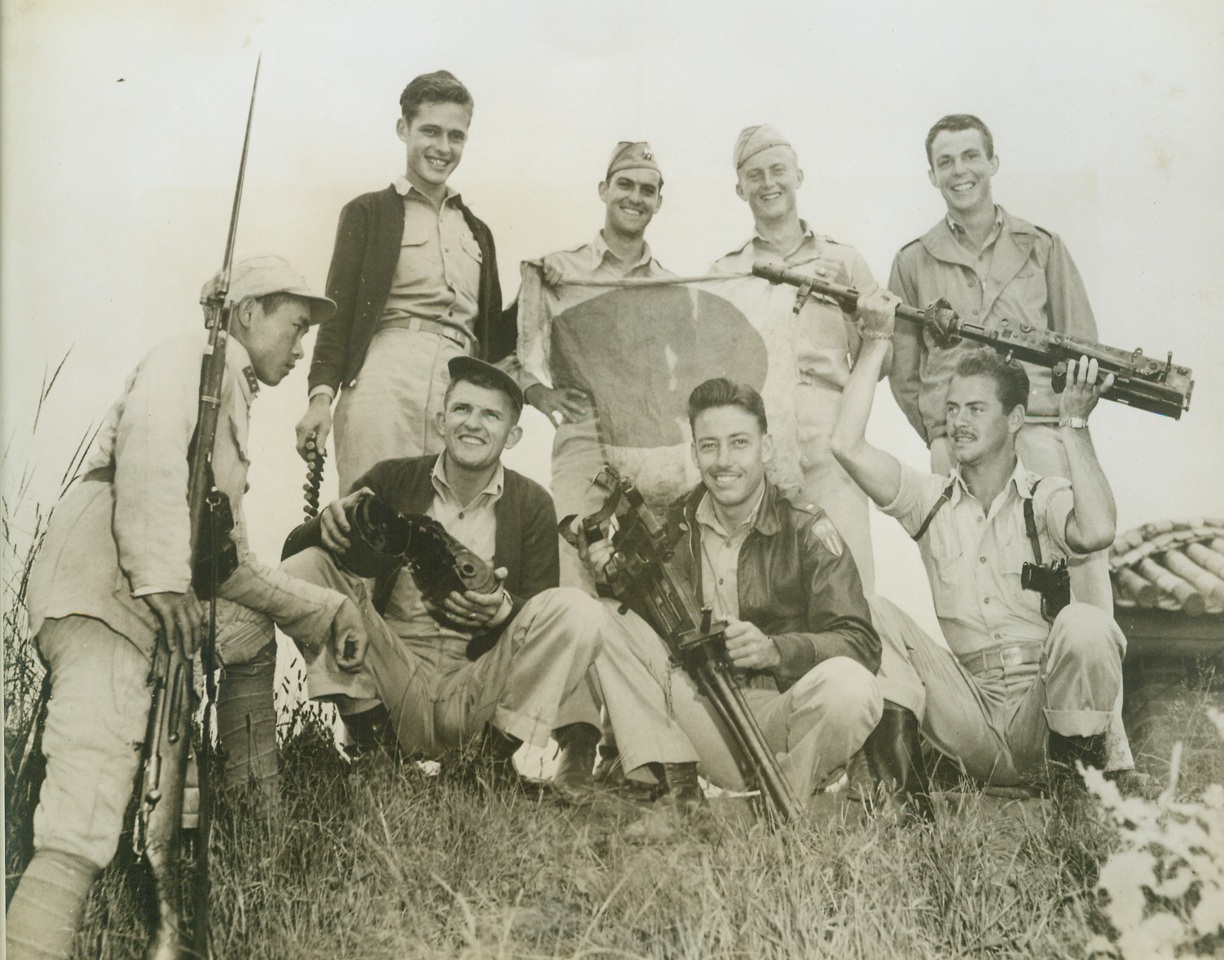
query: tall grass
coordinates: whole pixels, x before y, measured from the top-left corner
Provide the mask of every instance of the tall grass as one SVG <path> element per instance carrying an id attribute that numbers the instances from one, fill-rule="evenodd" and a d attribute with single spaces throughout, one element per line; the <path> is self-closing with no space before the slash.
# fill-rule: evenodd
<path id="1" fill-rule="evenodd" d="M 15 888 L 16 880 L 32 853 L 32 816 L 44 770 L 39 745 L 39 716 L 46 697 L 45 670 L 29 634 L 25 600 L 31 568 L 45 536 L 51 512 L 31 496 L 35 484 L 36 462 L 13 456 L 16 431 L 5 440 L 0 481 L 0 605 L 3 618 L 4 657 L 3 672 L 6 906 Z M 82 435 L 55 487 L 54 504 L 75 480 L 97 430 L 92 427 Z M 53 371 L 45 371 L 28 434 L 36 435 L 44 406 L 66 362 L 67 353 Z M 23 464 L 18 473 L 11 472 L 15 458 Z"/>

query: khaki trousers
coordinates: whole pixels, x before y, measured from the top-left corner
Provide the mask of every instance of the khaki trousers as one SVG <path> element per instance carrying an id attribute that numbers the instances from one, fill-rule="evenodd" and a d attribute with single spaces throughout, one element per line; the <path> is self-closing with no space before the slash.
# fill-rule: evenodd
<path id="1" fill-rule="evenodd" d="M 435 415 L 443 409 L 445 392 L 450 380 L 447 364 L 451 358 L 467 354 L 466 348 L 439 334 L 391 327 L 377 330 L 370 344 L 363 365 L 354 385 L 343 390 L 335 408 L 334 439 L 340 494 L 347 494 L 353 482 L 381 460 L 439 453 L 443 445 L 435 425 Z"/>
<path id="2" fill-rule="evenodd" d="M 588 672 L 601 647 L 599 628 L 602 609 L 597 601 L 576 590 L 563 588 L 544 591 L 526 602 L 491 650 L 474 662 L 465 658 L 466 641 L 452 636 L 402 636 L 373 609 L 369 594 L 369 582 L 343 571 L 322 548 L 312 548 L 287 559 L 281 567 L 292 575 L 339 591 L 357 602 L 366 624 L 368 645 L 366 660 L 359 672 L 347 673 L 338 669 L 326 644 L 303 652 L 307 665 L 307 684 L 310 697 L 339 701 L 342 713 L 370 706 L 379 701 L 385 704 L 402 749 L 413 755 L 439 757 L 479 736 L 488 724 L 524 742 L 543 748 L 554 728 L 578 721 L 599 726 L 599 715 L 591 696 Z"/>
<path id="3" fill-rule="evenodd" d="M 632 612 L 620 613 L 616 601 L 602 601 L 603 652 L 594 664 L 626 772 L 652 762 L 675 763 L 697 761 L 701 774 L 717 786 L 735 790 L 746 787 L 728 738 L 711 703 L 701 695 L 686 672 L 670 662 L 666 645 L 641 618 Z M 797 794 L 804 799 L 830 778 L 865 741 L 882 714 L 882 703 L 873 674 L 850 658 L 838 657 L 822 662 L 786 691 L 746 688 L 745 699 Z"/>
<path id="4" fill-rule="evenodd" d="M 36 642 L 51 671 L 52 689 L 43 736 L 43 749 L 48 766 L 34 817 L 35 850 L 54 850 L 78 856 L 102 868 L 110 862 L 116 851 L 128 803 L 134 792 L 150 704 L 149 661 L 129 640 L 94 618 L 74 616 L 45 620 Z M 273 645 L 226 644 L 224 631 L 218 633 L 218 656 L 223 664 L 266 662 L 275 657 L 274 637 L 268 636 Z M 224 612 L 234 607 L 219 600 Z M 271 684 L 266 695 L 271 703 Z"/>
<path id="5" fill-rule="evenodd" d="M 1126 641 L 1115 622 L 1095 606 L 1074 602 L 1057 615 L 1042 649 L 1040 662 L 1008 666 L 1006 654 L 975 674 L 967 671 L 952 653 L 918 630 L 905 632 L 906 658 L 892 667 L 899 681 L 907 668 L 912 671 L 912 681 L 920 685 L 924 702 L 916 706 L 923 733 L 940 751 L 960 764 L 967 773 L 982 781 L 1001 786 L 1015 786 L 1040 773 L 1046 758 L 1049 732 L 1082 737 L 1107 733 L 1123 694 L 1121 662 Z"/>

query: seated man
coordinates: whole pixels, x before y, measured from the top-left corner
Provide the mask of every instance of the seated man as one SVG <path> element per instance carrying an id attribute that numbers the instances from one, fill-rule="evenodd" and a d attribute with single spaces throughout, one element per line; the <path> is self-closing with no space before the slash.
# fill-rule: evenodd
<path id="1" fill-rule="evenodd" d="M 678 545 L 672 560 L 701 603 L 712 607 L 714 618 L 727 620 L 726 649 L 752 711 L 797 795 L 804 801 L 860 748 L 881 717 L 881 699 L 874 675 L 882 655 L 854 560 L 824 513 L 791 505 L 764 476 L 773 449 L 761 396 L 750 387 L 718 378 L 699 385 L 689 397 L 689 416 L 702 483 L 673 506 L 673 520 L 683 521 L 689 533 Z M 712 707 L 683 670 L 669 662 L 667 647 L 640 617 L 608 603 L 603 620 L 604 650 L 595 667 L 626 771 L 650 767 L 667 787 L 663 802 L 684 805 L 701 801 L 697 773 L 723 788 L 745 787 L 731 747 Z M 598 578 L 613 554 L 607 540 L 590 546 L 588 560 Z"/>
<path id="2" fill-rule="evenodd" d="M 1016 454 L 1016 436 L 1024 424 L 1029 385 L 1024 368 L 984 347 L 960 359 L 950 382 L 946 406 L 947 430 L 956 464 L 949 478 L 915 471 L 868 443 L 864 436 L 880 367 L 887 358 L 897 297 L 882 291 L 867 297 L 861 314 L 865 344 L 845 393 L 833 439 L 833 452 L 858 484 L 918 542 L 948 648 L 915 631 L 908 634 L 905 661 L 926 702 L 919 712 L 923 734 L 971 776 L 998 786 L 1027 785 L 1044 777 L 1048 759 L 1057 773 L 1071 771 L 1075 759 L 1102 768 L 1105 757 L 1105 735 L 1120 697 L 1125 638 L 1113 620 L 1098 607 L 1073 601 L 1059 608 L 1054 589 L 1043 594 L 1032 579 L 1065 579 L 1064 559 L 1105 548 L 1114 538 L 1115 505 L 1089 436 L 1087 418 L 1114 379 L 1110 374 L 1098 385 L 1096 360 L 1073 364 L 1059 400 L 1059 428 L 1070 466 L 1070 481 L 1030 473 Z"/>
<path id="3" fill-rule="evenodd" d="M 310 696 L 335 700 L 352 730 L 389 730 L 405 754 L 434 758 L 475 744 L 489 752 L 503 774 L 513 776 L 512 755 L 522 742 L 543 746 L 552 733 L 563 745 L 576 724 L 587 724 L 584 740 L 597 740 L 599 717 L 589 697 L 574 698 L 599 650 L 599 602 L 575 590 L 559 590 L 556 520 L 550 497 L 539 485 L 502 466 L 501 454 L 520 439 L 521 390 L 509 375 L 475 358 L 459 357 L 449 361 L 450 383 L 435 424 L 445 447 L 441 455 L 381 461 L 357 480 L 348 496 L 329 504 L 318 520 L 323 547 L 310 547 L 286 559 L 281 568 L 309 582 L 325 585 L 356 601 L 363 614 L 366 646 L 363 664 L 357 672 L 338 669 L 331 650 L 304 643 Z M 371 493 L 400 513 L 427 514 L 494 569 L 498 587 L 489 593 L 452 592 L 445 602 L 447 617 L 469 624 L 464 630 L 442 626 L 431 616 L 411 575 L 399 568 L 371 583 L 340 566 L 351 544 L 346 508 Z M 480 638 L 489 648 L 474 661 L 466 656 L 472 638 Z M 257 618 L 252 627 L 271 631 L 267 618 Z"/>

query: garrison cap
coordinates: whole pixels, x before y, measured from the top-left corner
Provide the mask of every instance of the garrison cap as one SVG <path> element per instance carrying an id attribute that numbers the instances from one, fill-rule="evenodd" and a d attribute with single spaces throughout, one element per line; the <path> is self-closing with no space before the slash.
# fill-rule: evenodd
<path id="1" fill-rule="evenodd" d="M 448 371 L 452 381 L 469 380 L 475 378 L 488 380 L 499 390 L 507 395 L 515 405 L 517 413 L 521 413 L 525 402 L 523 391 L 515 380 L 503 370 L 491 364 L 471 356 L 457 356 L 448 361 Z"/>
<path id="2" fill-rule="evenodd" d="M 310 304 L 312 325 L 329 319 L 336 311 L 336 305 L 332 300 L 312 292 L 304 277 L 280 256 L 273 254 L 261 254 L 244 258 L 234 263 L 231 272 L 228 294 L 228 299 L 235 304 L 248 297 L 257 298 L 277 293 L 287 294 L 307 300 Z M 220 271 L 204 285 L 201 294 L 202 301 L 210 297 L 220 280 Z"/>
<path id="3" fill-rule="evenodd" d="M 765 150 L 775 146 L 784 146 L 791 147 L 791 143 L 775 128 L 767 124 L 746 127 L 741 132 L 736 141 L 733 153 L 733 163 L 737 171 L 748 159 Z"/>
<path id="4" fill-rule="evenodd" d="M 646 142 L 640 142 L 620 141 L 612 152 L 605 177 L 605 181 L 609 180 L 614 174 L 622 170 L 643 168 L 653 170 L 659 174 L 662 184 L 662 174 L 650 145 Z"/>

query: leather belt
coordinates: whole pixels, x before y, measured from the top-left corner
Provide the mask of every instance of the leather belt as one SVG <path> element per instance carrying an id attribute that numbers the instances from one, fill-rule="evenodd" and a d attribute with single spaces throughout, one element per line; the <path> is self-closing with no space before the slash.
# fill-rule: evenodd
<path id="1" fill-rule="evenodd" d="M 978 675 L 993 669 L 1002 669 L 1041 662 L 1044 655 L 1044 642 L 1033 642 L 1015 645 L 1003 645 L 989 648 L 959 658 L 963 667 L 972 674 Z"/>
<path id="2" fill-rule="evenodd" d="M 473 338 L 468 334 L 457 327 L 434 320 L 422 318 L 413 318 L 405 324 L 396 323 L 395 326 L 411 331 L 427 332 L 439 335 L 461 346 L 467 348 Z"/>
<path id="3" fill-rule="evenodd" d="M 87 472 L 81 479 L 84 481 L 90 481 L 114 483 L 115 469 L 113 464 L 94 468 Z"/>

